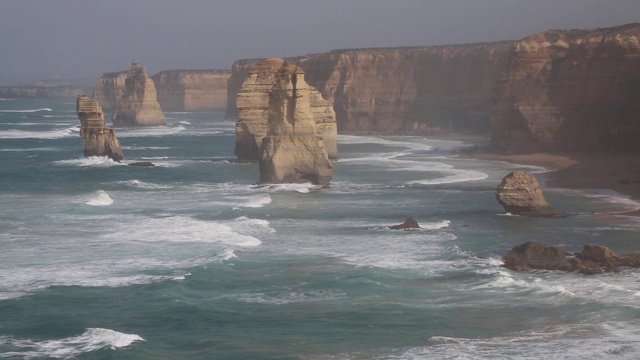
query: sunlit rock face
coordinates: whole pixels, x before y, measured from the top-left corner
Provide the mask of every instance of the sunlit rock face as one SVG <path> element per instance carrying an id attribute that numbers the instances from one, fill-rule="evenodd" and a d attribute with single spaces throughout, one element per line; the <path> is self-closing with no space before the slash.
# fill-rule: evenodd
<path id="1" fill-rule="evenodd" d="M 122 95 L 124 89 L 126 76 L 130 71 L 122 71 L 116 72 L 104 73 L 98 80 L 93 92 L 92 98 L 96 100 L 101 106 L 106 113 L 113 113 L 116 109 L 118 100 Z"/>
<path id="2" fill-rule="evenodd" d="M 138 63 L 134 61 L 129 72 L 126 77 L 125 84 L 122 94 L 117 103 L 116 110 L 113 114 L 112 119 L 114 126 L 154 126 L 166 124 L 165 116 L 157 100 L 157 95 L 155 86 L 152 78 L 147 75 L 146 68 L 138 65 Z"/>
<path id="3" fill-rule="evenodd" d="M 551 207 L 545 198 L 537 180 L 531 173 L 523 170 L 519 170 L 511 173 L 504 177 L 496 191 L 496 199 L 504 208 L 506 212 L 516 215 L 535 217 L 565 217 L 566 214 Z"/>
<path id="4" fill-rule="evenodd" d="M 227 85 L 231 72 L 227 70 L 166 70 L 152 76 L 157 92 L 157 100 L 163 111 L 188 111 L 193 112 L 223 110 L 227 107 Z"/>
<path id="5" fill-rule="evenodd" d="M 304 72 L 297 66 L 284 60 L 275 75 L 275 84 L 269 93 L 268 112 L 268 131 L 261 144 L 259 164 L 260 172 L 260 183 L 300 183 L 309 182 L 319 185 L 328 185 L 331 179 L 333 170 L 322 137 L 317 134 L 316 125 L 311 108 L 311 90 L 304 79 Z"/>
<path id="6" fill-rule="evenodd" d="M 277 76 L 276 74 L 282 67 L 286 60 L 278 58 L 270 58 L 252 64 L 246 71 L 246 77 L 241 88 L 236 95 L 235 105 L 238 110 L 238 120 L 236 124 L 236 143 L 234 152 L 240 160 L 257 160 L 259 156 L 259 151 L 262 141 L 268 130 L 267 122 L 269 117 L 269 95 L 274 88 Z M 306 85 L 309 92 L 309 104 L 312 117 L 316 124 L 316 131 L 323 139 L 327 151 L 330 158 L 337 158 L 337 130 L 334 111 L 331 106 L 316 89 Z M 289 66 L 297 67 L 288 61 Z M 303 70 L 298 69 L 302 75 Z"/>
<path id="7" fill-rule="evenodd" d="M 77 115 L 81 123 L 80 134 L 83 142 L 84 156 L 107 156 L 116 161 L 122 160 L 123 156 L 121 146 L 115 135 L 114 130 L 105 126 L 103 111 L 96 100 L 89 98 L 85 95 L 79 95 L 77 98 Z"/>
<path id="8" fill-rule="evenodd" d="M 490 134 L 490 106 L 491 90 L 500 76 L 500 68 L 510 52 L 512 42 L 442 46 L 340 50 L 288 59 L 304 69 L 306 82 L 319 90 L 323 98 L 331 104 L 336 115 L 338 132 L 356 134 L 368 133 L 399 134 Z M 240 88 L 232 85 L 239 83 L 248 75 L 246 69 L 258 60 L 239 60 L 234 65 L 228 89 L 230 101 L 227 110 L 230 117 L 235 104 L 231 100 Z"/>
<path id="9" fill-rule="evenodd" d="M 544 150 L 565 151 L 617 151 L 640 151 L 640 63 L 640 24 L 630 24 L 624 26 L 592 30 L 547 31 L 527 37 L 515 43 L 505 66 L 502 78 L 495 88 L 492 107 L 492 143 L 498 149 L 516 152 L 527 152 Z"/>

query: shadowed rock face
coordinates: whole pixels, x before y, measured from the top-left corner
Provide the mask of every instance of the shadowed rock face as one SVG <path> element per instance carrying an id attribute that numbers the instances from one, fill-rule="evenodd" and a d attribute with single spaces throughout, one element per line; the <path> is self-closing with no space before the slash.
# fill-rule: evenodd
<path id="1" fill-rule="evenodd" d="M 104 117 L 102 110 L 96 100 L 89 98 L 85 95 L 79 95 L 77 98 L 77 114 L 81 123 L 80 134 L 83 142 L 84 156 L 107 156 L 116 161 L 121 161 L 123 158 L 121 146 L 115 135 L 114 130 L 105 126 Z"/>
<path id="2" fill-rule="evenodd" d="M 328 185 L 332 176 L 333 169 L 328 157 L 324 141 L 316 132 L 316 126 L 310 106 L 311 99 L 310 90 L 304 79 L 304 72 L 292 63 L 284 61 L 276 74 L 275 84 L 269 95 L 268 131 L 261 144 L 259 165 L 260 171 L 260 183 L 298 183 L 309 182 L 319 185 Z"/>
<path id="3" fill-rule="evenodd" d="M 552 246 L 545 246 L 535 242 L 527 242 L 511 249 L 504 258 L 504 267 L 517 271 L 548 270 L 576 271 L 588 275 L 596 274 L 606 272 L 618 272 L 620 267 L 640 267 L 640 253 L 636 253 L 620 256 L 617 255 L 607 247 L 598 245 L 585 245 L 583 251 L 572 254 L 567 253 L 558 247 Z"/>
<path id="4" fill-rule="evenodd" d="M 132 64 L 130 72 L 126 76 L 124 89 L 120 98 L 117 103 L 117 107 L 112 117 L 113 126 L 154 126 L 167 124 L 164 115 L 157 101 L 157 96 L 155 86 L 153 80 L 148 76 L 144 67 L 140 67 L 135 60 Z"/>
<path id="5" fill-rule="evenodd" d="M 523 170 L 519 170 L 511 173 L 504 177 L 501 183 L 497 188 L 496 197 L 497 201 L 504 207 L 505 211 L 515 215 L 538 217 L 564 217 L 567 215 L 562 212 L 554 209 L 549 205 L 544 196 L 536 178 L 528 172 Z"/>
<path id="6" fill-rule="evenodd" d="M 125 85 L 125 80 L 130 71 L 121 71 L 119 72 L 104 73 L 98 80 L 93 92 L 92 98 L 94 98 L 102 107 L 105 112 L 112 113 L 116 110 L 118 102 L 122 95 Z"/>
<path id="7" fill-rule="evenodd" d="M 240 160 L 258 160 L 259 152 L 263 137 L 267 135 L 269 112 L 269 95 L 273 88 L 276 81 L 276 73 L 286 61 L 279 58 L 270 58 L 253 64 L 248 68 L 246 78 L 237 94 L 235 101 L 238 111 L 238 120 L 236 124 L 236 143 L 234 152 Z M 329 158 L 337 158 L 337 128 L 333 109 L 317 90 L 307 85 L 310 94 L 309 103 L 312 118 L 316 124 L 316 132 L 323 138 Z M 305 73 L 300 69 L 300 74 Z"/>
<path id="8" fill-rule="evenodd" d="M 516 42 L 504 67 L 502 78 L 495 88 L 492 106 L 492 143 L 495 148 L 514 152 L 555 151 L 640 151 L 640 144 L 637 140 L 640 136 L 640 87 L 640 24 L 630 24 L 624 26 L 592 30 L 553 30 L 533 35 Z"/>
<path id="9" fill-rule="evenodd" d="M 416 220 L 412 218 L 406 218 L 404 222 L 402 224 L 391 226 L 389 226 L 389 229 L 395 230 L 414 229 L 419 229 L 421 228 Z"/>

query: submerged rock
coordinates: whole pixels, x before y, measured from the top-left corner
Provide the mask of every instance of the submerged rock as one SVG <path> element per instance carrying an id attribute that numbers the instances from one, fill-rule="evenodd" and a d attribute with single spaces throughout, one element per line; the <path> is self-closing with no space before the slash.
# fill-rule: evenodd
<path id="1" fill-rule="evenodd" d="M 115 135 L 114 130 L 105 126 L 104 114 L 100 106 L 96 100 L 90 98 L 85 95 L 79 95 L 77 98 L 77 115 L 81 123 L 80 134 L 83 142 L 84 156 L 107 156 L 116 161 L 121 161 L 123 157 L 121 146 Z"/>
<path id="2" fill-rule="evenodd" d="M 304 72 L 293 64 L 285 61 L 277 72 L 275 85 L 269 94 L 269 109 L 267 134 L 261 142 L 259 164 L 260 172 L 260 183 L 299 183 L 310 182 L 317 185 L 328 185 L 332 176 L 333 169 L 326 150 L 323 138 L 317 134 L 315 122 L 310 107 L 310 90 L 304 79 Z"/>
<path id="3" fill-rule="evenodd" d="M 166 125 L 166 120 L 164 114 L 157 100 L 157 94 L 153 79 L 147 75 L 146 68 L 138 65 L 137 61 L 133 61 L 131 68 L 125 79 L 125 85 L 121 96 L 118 100 L 116 110 L 112 117 L 113 126 L 149 126 Z"/>
<path id="4" fill-rule="evenodd" d="M 549 205 L 544 196 L 535 177 L 530 173 L 524 170 L 520 170 L 511 173 L 504 177 L 501 183 L 497 188 L 496 197 L 497 201 L 504 207 L 505 211 L 515 215 L 538 217 L 566 217 L 565 213 L 554 209 Z"/>
<path id="5" fill-rule="evenodd" d="M 406 218 L 404 222 L 402 224 L 391 226 L 389 226 L 389 229 L 397 230 L 402 229 L 406 229 L 421 228 L 418 224 L 416 220 L 412 218 Z"/>
<path id="6" fill-rule="evenodd" d="M 153 167 L 156 165 L 151 162 L 145 161 L 141 161 L 143 162 L 135 162 L 127 164 L 130 166 L 139 167 Z"/>

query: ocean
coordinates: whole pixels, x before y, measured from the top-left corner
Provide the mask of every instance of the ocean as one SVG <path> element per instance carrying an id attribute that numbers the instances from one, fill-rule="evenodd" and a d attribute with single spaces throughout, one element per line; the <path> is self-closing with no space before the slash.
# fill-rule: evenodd
<path id="1" fill-rule="evenodd" d="M 339 152 L 330 189 L 306 184 L 255 185 L 259 177 L 258 164 L 234 162 L 234 122 L 224 120 L 224 113 L 166 113 L 168 125 L 154 128 L 115 129 L 126 159 L 122 164 L 101 157 L 84 158 L 73 100 L 0 100 L 0 105 L 0 359 L 579 359 L 592 358 L 635 359 L 640 351 L 640 270 L 624 269 L 619 273 L 589 276 L 551 271 L 520 273 L 501 268 L 502 258 L 511 247 L 529 241 L 562 246 L 568 251 L 580 251 L 584 244 L 604 244 L 619 253 L 638 250 L 638 219 L 619 214 L 640 205 L 605 188 L 587 191 L 545 188 L 546 199 L 556 208 L 571 213 L 566 219 L 535 219 L 506 215 L 495 199 L 495 189 L 504 175 L 518 169 L 530 169 L 542 183 L 549 174 L 542 168 L 459 157 L 459 150 L 471 145 L 470 141 L 398 136 L 338 136 Z M 390 230 L 386 227 L 402 223 L 406 217 L 416 218 L 422 230 Z M 146 168 L 126 166 L 134 161 L 150 161 L 158 166 Z"/>

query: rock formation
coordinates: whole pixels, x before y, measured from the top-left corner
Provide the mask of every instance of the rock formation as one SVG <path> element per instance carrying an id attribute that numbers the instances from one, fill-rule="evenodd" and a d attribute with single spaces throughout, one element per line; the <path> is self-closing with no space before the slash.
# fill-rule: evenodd
<path id="1" fill-rule="evenodd" d="M 113 114 L 112 119 L 114 126 L 153 126 L 167 124 L 161 108 L 157 101 L 156 89 L 153 81 L 147 74 L 145 67 L 138 66 L 137 62 L 133 61 L 130 72 L 126 76 L 124 89 L 121 96 L 118 101 L 116 110 Z"/>
<path id="2" fill-rule="evenodd" d="M 548 31 L 527 37 L 515 43 L 504 68 L 502 78 L 495 88 L 492 107 L 492 143 L 497 149 L 515 152 L 529 152 L 545 150 L 560 151 L 640 151 L 640 121 L 640 23 L 610 28 L 591 30 Z"/>
<path id="3" fill-rule="evenodd" d="M 269 103 L 269 95 L 273 88 L 276 81 L 276 72 L 283 67 L 285 60 L 277 58 L 270 58 L 253 64 L 247 70 L 247 77 L 237 95 L 236 102 L 239 113 L 236 125 L 236 143 L 234 152 L 240 160 L 258 160 L 262 140 L 267 133 L 270 104 Z M 310 94 L 309 98 L 311 115 L 316 124 L 316 133 L 323 138 L 328 156 L 333 159 L 337 157 L 337 130 L 334 112 L 330 105 L 315 88 L 306 85 Z M 300 73 L 304 74 L 303 70 L 299 69 Z M 288 62 L 289 66 L 296 66 Z"/>
<path id="4" fill-rule="evenodd" d="M 169 70 L 167 71 L 162 71 L 152 76 L 157 90 L 157 98 L 158 102 L 164 111 L 188 111 L 197 112 L 201 111 L 224 110 L 227 104 L 227 82 L 231 74 L 230 70 Z"/>
<path id="5" fill-rule="evenodd" d="M 93 92 L 92 96 L 102 107 L 105 112 L 112 113 L 116 110 L 118 101 L 121 97 L 123 93 L 125 85 L 125 80 L 130 71 L 121 71 L 117 72 L 103 73 L 101 77 L 98 80 Z"/>
<path id="6" fill-rule="evenodd" d="M 421 228 L 418 224 L 416 220 L 412 218 L 406 218 L 404 222 L 402 224 L 391 226 L 389 226 L 389 229 L 395 230 L 414 229 L 418 228 L 417 229 Z"/>
<path id="7" fill-rule="evenodd" d="M 519 170 L 511 173 L 504 177 L 501 183 L 497 188 L 496 193 L 496 200 L 504 207 L 505 211 L 515 215 L 538 217 L 565 217 L 566 215 L 562 212 L 554 209 L 549 205 L 544 196 L 537 180 L 533 175 L 528 172 L 523 170 Z"/>
<path id="8" fill-rule="evenodd" d="M 340 50 L 289 59 L 304 69 L 307 82 L 320 91 L 324 99 L 333 104 L 339 133 L 367 133 L 430 134 L 455 133 L 489 134 L 491 89 L 500 76 L 500 67 L 507 57 L 513 42 L 498 42 L 496 43 L 442 46 Z M 238 60 L 233 66 L 228 88 L 229 96 L 227 115 L 233 116 L 235 94 L 239 89 L 238 85 L 247 74 L 247 69 L 257 60 Z"/>
<path id="9" fill-rule="evenodd" d="M 635 253 L 623 256 L 619 256 L 605 246 L 593 245 L 585 245 L 583 251 L 572 254 L 567 253 L 558 247 L 552 246 L 545 246 L 535 242 L 527 242 L 511 249 L 504 258 L 504 267 L 515 271 L 550 270 L 575 271 L 588 275 L 606 272 L 618 272 L 620 267 L 640 267 L 640 253 Z"/>
<path id="10" fill-rule="evenodd" d="M 116 161 L 121 161 L 123 158 L 121 146 L 115 135 L 114 130 L 105 126 L 103 111 L 96 100 L 89 98 L 85 95 L 79 95 L 77 98 L 77 114 L 81 123 L 80 134 L 83 142 L 84 156 L 107 156 Z"/>
<path id="11" fill-rule="evenodd" d="M 311 90 L 304 79 L 304 72 L 297 66 L 284 60 L 276 73 L 275 84 L 269 95 L 268 131 L 261 144 L 259 164 L 260 172 L 260 183 L 296 183 L 309 182 L 319 185 L 328 185 L 331 179 L 333 169 L 327 154 L 324 141 L 316 132 L 316 126 L 311 109 Z"/>
<path id="12" fill-rule="evenodd" d="M 62 86 L 0 86 L 0 97 L 3 98 L 73 98 L 85 92 L 81 87 L 60 85 Z"/>

